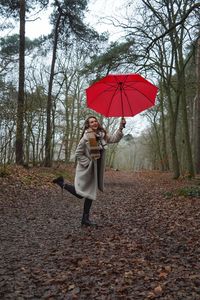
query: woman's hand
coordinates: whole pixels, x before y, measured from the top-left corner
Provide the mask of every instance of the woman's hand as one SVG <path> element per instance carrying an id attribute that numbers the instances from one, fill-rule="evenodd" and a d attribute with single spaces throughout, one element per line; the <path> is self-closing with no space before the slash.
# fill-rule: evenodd
<path id="1" fill-rule="evenodd" d="M 122 130 L 124 129 L 122 128 L 125 128 L 126 121 L 125 118 L 122 117 L 120 122 L 120 126 L 119 129 Z"/>

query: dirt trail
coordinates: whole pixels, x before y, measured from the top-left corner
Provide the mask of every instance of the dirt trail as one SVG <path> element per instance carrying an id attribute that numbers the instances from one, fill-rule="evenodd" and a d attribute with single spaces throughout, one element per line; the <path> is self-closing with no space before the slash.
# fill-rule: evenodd
<path id="1" fill-rule="evenodd" d="M 128 300 L 161 299 L 200 300 L 200 198 L 186 198 L 177 194 L 177 189 L 192 183 L 185 180 L 173 181 L 169 174 L 164 174 L 157 172 L 130 173 L 118 171 L 106 171 L 105 193 L 99 193 L 98 200 L 93 204 L 91 216 L 99 225 L 98 229 L 90 228 L 81 228 L 80 223 L 83 206 L 83 201 L 76 199 L 65 191 L 63 200 L 60 196 L 60 190 L 52 185 L 44 186 L 30 186 L 23 183 L 19 180 L 10 184 L 9 179 L 0 179 L 0 299 L 86 299 L 113 300 L 124 299 Z"/>

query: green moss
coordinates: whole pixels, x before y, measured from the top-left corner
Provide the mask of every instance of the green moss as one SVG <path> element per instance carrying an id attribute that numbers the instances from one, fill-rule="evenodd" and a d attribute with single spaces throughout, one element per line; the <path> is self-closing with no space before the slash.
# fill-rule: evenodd
<path id="1" fill-rule="evenodd" d="M 178 195 L 188 197 L 200 197 L 200 187 L 198 186 L 191 186 L 182 188 L 178 191 Z"/>
<path id="2" fill-rule="evenodd" d="M 164 193 L 164 197 L 168 199 L 172 198 L 174 196 L 172 192 L 167 191 L 167 192 Z"/>
<path id="3" fill-rule="evenodd" d="M 0 165 L 0 177 L 6 177 L 10 175 L 10 174 L 9 170 L 8 165 Z"/>

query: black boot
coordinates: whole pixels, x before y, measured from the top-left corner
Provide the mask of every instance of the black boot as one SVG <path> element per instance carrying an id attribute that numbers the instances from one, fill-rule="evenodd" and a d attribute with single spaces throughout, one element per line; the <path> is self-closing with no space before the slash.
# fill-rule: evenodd
<path id="1" fill-rule="evenodd" d="M 52 182 L 59 185 L 63 190 L 64 186 L 64 180 L 63 176 L 59 176 L 59 177 L 53 180 Z"/>
<path id="2" fill-rule="evenodd" d="M 63 176 L 61 176 L 57 178 L 52 181 L 53 183 L 58 184 L 61 188 L 66 190 L 76 197 L 80 199 L 84 198 L 83 197 L 76 193 L 76 191 L 74 185 L 73 185 L 70 183 L 64 182 L 64 180 Z"/>
<path id="3" fill-rule="evenodd" d="M 82 222 L 81 220 L 81 225 L 90 226 L 98 227 L 97 226 L 97 224 L 91 221 L 90 222 L 89 215 L 90 214 L 87 214 L 83 213 Z"/>
<path id="4" fill-rule="evenodd" d="M 91 221 L 90 222 L 89 216 L 89 212 L 92 204 L 92 200 L 87 198 L 86 197 L 84 204 L 84 210 L 82 219 L 81 224 L 81 225 L 90 226 L 96 226 L 97 228 L 97 224 L 96 224 Z"/>

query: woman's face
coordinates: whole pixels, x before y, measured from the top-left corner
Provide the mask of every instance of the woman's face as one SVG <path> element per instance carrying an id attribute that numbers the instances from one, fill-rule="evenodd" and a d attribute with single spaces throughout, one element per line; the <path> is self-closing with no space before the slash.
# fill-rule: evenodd
<path id="1" fill-rule="evenodd" d="M 94 131 L 96 131 L 97 130 L 99 126 L 98 121 L 94 118 L 90 118 L 89 121 L 89 127 Z"/>

